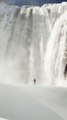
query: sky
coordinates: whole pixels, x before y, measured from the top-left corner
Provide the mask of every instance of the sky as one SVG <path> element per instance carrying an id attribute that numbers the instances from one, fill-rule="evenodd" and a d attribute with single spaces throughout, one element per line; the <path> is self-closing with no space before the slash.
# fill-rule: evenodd
<path id="1" fill-rule="evenodd" d="M 0 1 L 4 2 L 2 1 L 7 2 L 10 4 L 15 4 L 20 6 L 25 5 L 39 5 L 40 6 L 46 3 L 59 3 L 64 1 L 62 0 L 0 0 Z M 67 1 L 67 0 L 64 0 L 66 1 Z"/>

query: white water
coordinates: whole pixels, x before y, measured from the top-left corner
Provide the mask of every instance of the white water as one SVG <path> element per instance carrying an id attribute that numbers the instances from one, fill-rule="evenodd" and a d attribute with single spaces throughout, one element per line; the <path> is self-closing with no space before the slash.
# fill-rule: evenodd
<path id="1" fill-rule="evenodd" d="M 56 20 L 58 21 L 56 21 L 51 33 L 51 35 L 49 41 L 47 45 L 46 57 L 45 64 L 46 68 L 45 66 L 46 75 L 48 79 L 47 84 L 54 83 L 59 85 L 63 85 L 64 83 L 64 86 L 67 82 L 65 77 L 64 79 L 64 74 L 65 66 L 67 62 L 67 55 L 66 57 L 67 51 L 67 44 L 66 46 L 67 42 L 67 19 L 66 15 L 67 17 L 67 12 L 66 12 L 62 15 L 61 15 L 59 19 Z"/>
<path id="2" fill-rule="evenodd" d="M 0 82 L 18 83 L 31 84 L 33 83 L 33 79 L 36 78 L 37 82 L 37 84 L 46 84 L 65 85 L 63 86 L 67 85 L 66 78 L 64 78 L 64 72 L 65 66 L 67 62 L 66 57 L 66 50 L 67 34 L 66 36 L 67 30 L 67 17 L 66 19 L 67 13 L 66 14 L 67 8 L 67 3 L 58 4 L 50 5 L 44 5 L 41 7 L 27 6 L 19 7 L 15 6 L 11 6 L 1 3 L 0 4 Z"/>

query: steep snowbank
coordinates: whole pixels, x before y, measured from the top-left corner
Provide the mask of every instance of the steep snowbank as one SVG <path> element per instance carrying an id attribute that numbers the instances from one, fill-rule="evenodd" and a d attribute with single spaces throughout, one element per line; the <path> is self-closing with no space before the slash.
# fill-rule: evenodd
<path id="1" fill-rule="evenodd" d="M 67 120 L 67 88 L 55 87 L 50 86 L 52 87 L 37 86 L 20 86 L 12 85 L 0 84 L 0 117 L 7 118 L 9 120 L 23 120 L 21 119 L 28 120 L 45 120 L 43 119 L 48 120 Z"/>
<path id="2" fill-rule="evenodd" d="M 0 120 L 7 120 L 9 119 L 0 118 Z"/>

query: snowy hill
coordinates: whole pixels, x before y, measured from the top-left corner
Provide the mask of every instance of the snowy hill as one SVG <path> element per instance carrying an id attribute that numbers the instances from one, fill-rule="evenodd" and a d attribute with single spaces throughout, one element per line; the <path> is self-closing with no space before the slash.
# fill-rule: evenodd
<path id="1" fill-rule="evenodd" d="M 0 117 L 7 118 L 5 119 L 12 120 L 23 120 L 21 119 L 28 120 L 45 120 L 43 119 L 50 120 L 67 120 L 67 88 L 53 87 L 36 86 L 18 86 L 12 85 L 0 84 Z"/>

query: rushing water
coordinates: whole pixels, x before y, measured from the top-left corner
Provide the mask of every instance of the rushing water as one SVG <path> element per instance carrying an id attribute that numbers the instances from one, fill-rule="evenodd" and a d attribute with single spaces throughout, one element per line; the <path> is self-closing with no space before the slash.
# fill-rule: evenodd
<path id="1" fill-rule="evenodd" d="M 66 77 L 67 71 L 67 44 L 67 16 L 67 3 L 48 5 L 44 5 L 41 7 L 28 6 L 24 6 L 20 7 L 7 5 L 2 3 L 0 3 L 0 82 L 16 83 L 33 84 L 34 77 L 36 80 L 37 84 L 50 84 L 63 85 L 67 85 Z"/>

